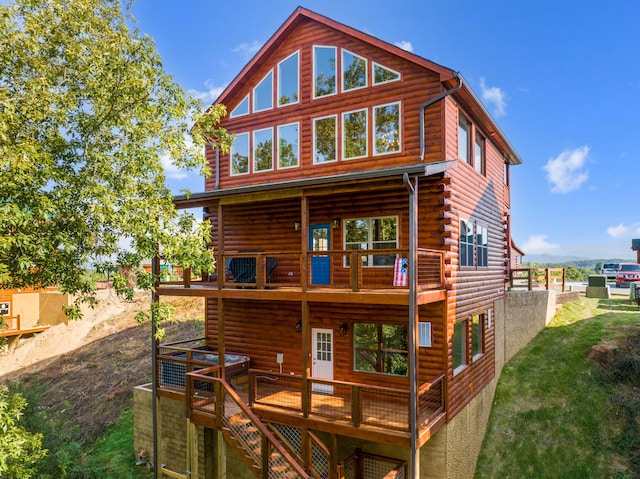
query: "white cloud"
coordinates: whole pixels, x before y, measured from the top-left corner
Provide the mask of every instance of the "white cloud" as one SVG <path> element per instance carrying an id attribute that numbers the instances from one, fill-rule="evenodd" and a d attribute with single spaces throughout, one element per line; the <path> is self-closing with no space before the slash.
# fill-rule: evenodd
<path id="1" fill-rule="evenodd" d="M 481 77 L 480 82 L 481 96 L 483 101 L 488 105 L 493 105 L 493 112 L 496 117 L 504 116 L 506 113 L 506 95 L 499 87 L 486 87 L 485 77 Z"/>
<path id="2" fill-rule="evenodd" d="M 217 99 L 227 85 L 220 86 L 212 84 L 211 80 L 206 80 L 204 84 L 207 90 L 198 90 L 192 89 L 188 92 L 194 97 L 202 100 L 205 106 L 209 106 L 213 101 Z"/>
<path id="3" fill-rule="evenodd" d="M 248 60 L 250 58 L 259 51 L 263 44 L 263 43 L 256 40 L 252 42 L 247 42 L 243 43 L 232 49 L 232 52 L 236 53 L 240 53 L 244 60 Z"/>
<path id="4" fill-rule="evenodd" d="M 616 226 L 612 226 L 607 228 L 607 232 L 610 236 L 614 238 L 618 238 L 625 235 L 629 230 L 629 228 L 622 224 L 620 224 Z"/>
<path id="5" fill-rule="evenodd" d="M 173 164 L 169 155 L 164 153 L 161 157 L 161 161 L 166 177 L 168 178 L 181 180 L 187 178 L 187 171 L 180 169 Z"/>
<path id="6" fill-rule="evenodd" d="M 543 234 L 534 234 L 536 235 L 531 235 L 528 239 L 522 246 L 523 251 L 527 254 L 546 254 L 551 253 L 555 251 L 559 248 L 558 244 L 551 243 L 547 240 L 548 236 Z"/>
<path id="7" fill-rule="evenodd" d="M 415 51 L 413 49 L 412 43 L 410 41 L 406 41 L 402 40 L 404 41 L 395 42 L 394 45 L 398 47 L 407 51 L 411 52 Z"/>
<path id="8" fill-rule="evenodd" d="M 552 184 L 551 191 L 555 193 L 567 193 L 577 189 L 588 179 L 588 172 L 584 168 L 586 162 L 588 158 L 589 148 L 587 145 L 579 148 L 565 150 L 556 157 L 549 159 L 543 168 L 547 173 L 547 179 Z"/>

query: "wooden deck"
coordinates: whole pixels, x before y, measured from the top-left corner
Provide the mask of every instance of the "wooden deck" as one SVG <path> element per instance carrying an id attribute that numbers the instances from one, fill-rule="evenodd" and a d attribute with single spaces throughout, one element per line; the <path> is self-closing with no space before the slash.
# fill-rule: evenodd
<path id="1" fill-rule="evenodd" d="M 408 391 L 337 381 L 311 379 L 307 380 L 308 391 L 305 395 L 302 378 L 289 375 L 276 376 L 271 373 L 253 370 L 249 373 L 249 382 L 233 387 L 234 391 L 262 421 L 313 429 L 366 440 L 374 434 L 378 442 L 410 448 L 409 399 Z M 217 398 L 215 394 L 224 394 L 219 386 L 221 381 L 215 368 L 188 373 L 186 388 L 182 395 L 189 405 L 191 421 L 214 429 L 220 424 L 216 405 L 218 401 L 224 402 L 223 397 Z M 422 386 L 418 401 L 418 420 L 420 424 L 419 437 L 422 444 L 445 423 L 445 412 L 442 394 L 442 375 Z M 174 387 L 167 391 L 159 390 L 160 395 L 180 399 Z M 228 389 L 232 386 L 224 382 Z"/>
<path id="2" fill-rule="evenodd" d="M 408 288 L 366 289 L 355 292 L 347 288 L 328 288 L 318 287 L 305 291 L 300 287 L 273 287 L 262 289 L 234 287 L 219 288 L 213 283 L 192 283 L 188 288 L 181 284 L 161 284 L 157 290 L 159 295 L 233 299 L 292 301 L 335 302 L 364 304 L 384 304 L 409 305 L 409 292 Z M 447 291 L 443 288 L 418 291 L 418 304 L 426 304 L 445 300 Z"/>

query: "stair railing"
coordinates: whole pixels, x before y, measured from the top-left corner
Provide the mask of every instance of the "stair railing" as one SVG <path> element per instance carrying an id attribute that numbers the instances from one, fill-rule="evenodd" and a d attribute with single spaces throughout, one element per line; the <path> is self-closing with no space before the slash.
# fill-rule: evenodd
<path id="1" fill-rule="evenodd" d="M 237 447 L 252 460 L 254 467 L 261 471 L 259 478 L 277 478 L 290 479 L 295 478 L 312 479 L 309 475 L 250 409 L 226 381 L 222 379 L 193 372 L 186 373 L 194 391 L 196 380 L 201 391 L 207 382 L 211 385 L 214 393 L 213 402 L 208 404 L 208 412 L 212 414 L 211 407 L 215 409 L 216 423 L 229 434 Z"/>

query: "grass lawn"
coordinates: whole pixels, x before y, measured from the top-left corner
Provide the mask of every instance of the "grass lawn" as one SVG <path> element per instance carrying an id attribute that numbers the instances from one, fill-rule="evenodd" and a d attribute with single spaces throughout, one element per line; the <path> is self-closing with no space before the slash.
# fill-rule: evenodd
<path id="1" fill-rule="evenodd" d="M 602 300 L 582 298 L 578 301 L 564 305 L 547 328 L 504 367 L 497 389 L 487 431 L 476 469 L 475 479 L 496 478 L 574 479 L 583 478 L 640 478 L 640 435 L 638 428 L 640 416 L 640 313 L 636 305 L 625 299 Z M 614 352 L 616 364 L 603 365 L 590 358 L 591 347 L 601 344 Z M 613 366 L 622 368 L 623 373 L 611 371 Z M 636 343 L 629 339 L 637 337 Z"/>

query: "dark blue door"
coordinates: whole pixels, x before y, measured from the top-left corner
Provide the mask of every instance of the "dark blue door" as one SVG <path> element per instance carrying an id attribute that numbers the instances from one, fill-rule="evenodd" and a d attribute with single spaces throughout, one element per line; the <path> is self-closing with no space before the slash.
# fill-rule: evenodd
<path id="1" fill-rule="evenodd" d="M 318 285 L 326 285 L 330 284 L 330 255 L 318 255 L 316 254 L 311 256 L 311 284 Z M 310 225 L 309 230 L 309 235 L 310 243 L 309 247 L 311 252 L 329 251 L 330 247 L 330 227 L 327 223 L 326 225 Z"/>

